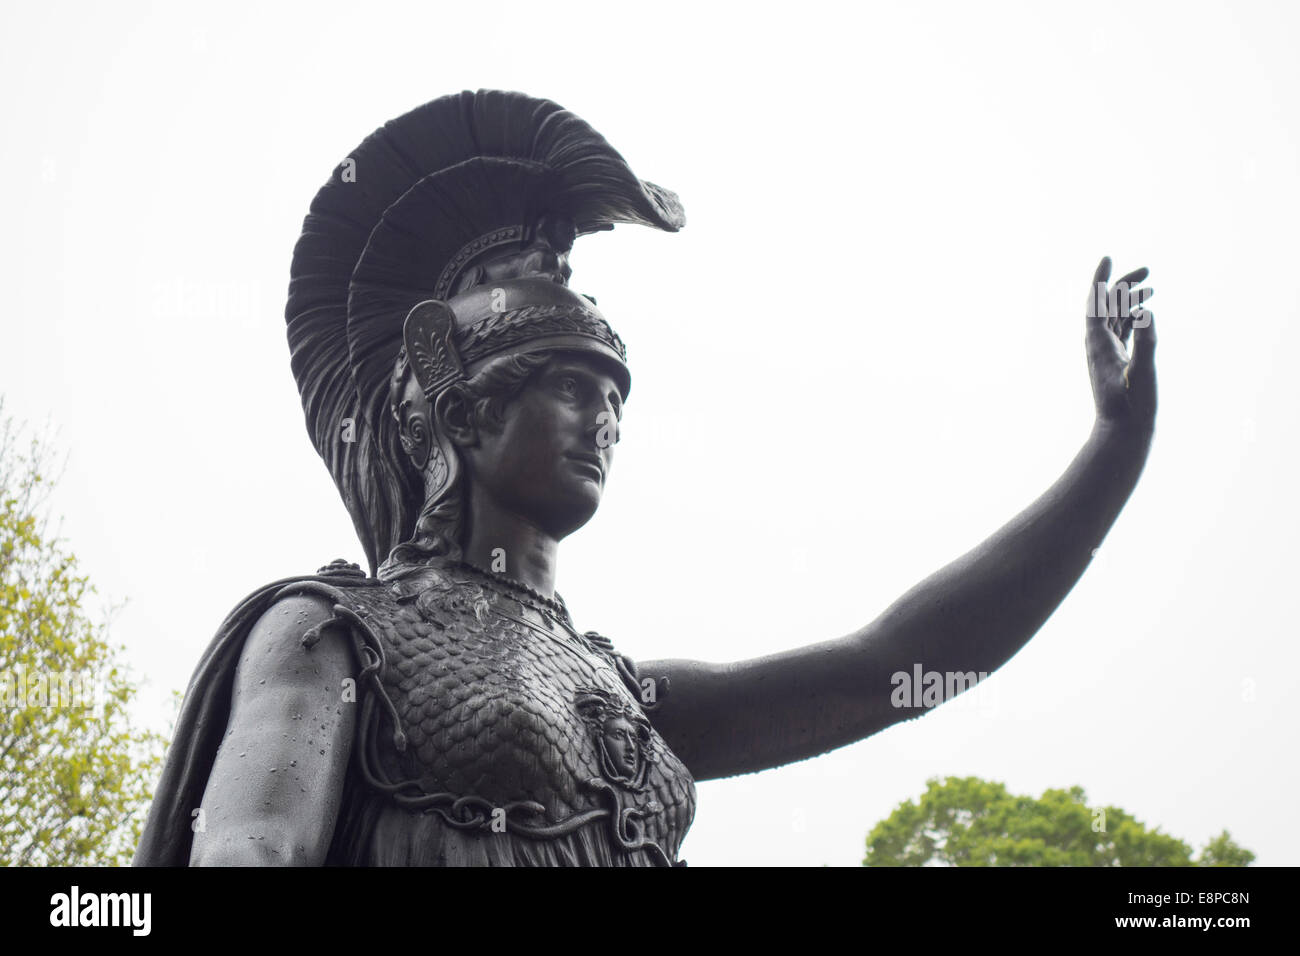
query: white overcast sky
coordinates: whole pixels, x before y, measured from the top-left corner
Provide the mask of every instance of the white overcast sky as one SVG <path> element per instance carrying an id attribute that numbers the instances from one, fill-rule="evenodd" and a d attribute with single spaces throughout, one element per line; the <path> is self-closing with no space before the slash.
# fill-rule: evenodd
<path id="1" fill-rule="evenodd" d="M 602 512 L 561 549 L 560 587 L 582 627 L 600 630 L 633 656 L 737 660 L 843 635 L 867 623 L 910 586 L 991 534 L 1056 480 L 1087 437 L 1092 411 L 1082 343 L 1084 299 L 1098 258 L 1152 269 L 1161 409 L 1147 470 L 1091 569 L 1035 639 L 974 696 L 832 754 L 778 770 L 699 786 L 699 812 L 682 854 L 692 864 L 856 864 L 869 828 L 936 775 L 981 775 L 1028 794 L 1072 785 L 1198 847 L 1225 827 L 1264 864 L 1300 864 L 1295 696 L 1300 686 L 1296 607 L 1298 149 L 1300 69 L 1297 7 L 1286 3 L 866 4 L 457 4 L 170 4 L 25 3 L 0 12 L 0 170 L 5 196 L 0 265 L 6 297 L 0 380 L 8 414 L 55 427 L 71 462 L 54 502 L 68 540 L 106 600 L 128 601 L 112 631 L 145 684 L 138 715 L 160 730 L 219 621 L 252 588 L 362 552 L 327 473 L 309 444 L 289 369 L 282 315 L 291 250 L 314 192 L 356 144 L 383 122 L 441 94 L 486 86 L 552 98 L 594 124 L 643 176 L 680 194 L 689 222 L 678 236 L 627 227 L 579 241 L 573 287 L 594 295 L 628 344 L 634 387 Z"/>

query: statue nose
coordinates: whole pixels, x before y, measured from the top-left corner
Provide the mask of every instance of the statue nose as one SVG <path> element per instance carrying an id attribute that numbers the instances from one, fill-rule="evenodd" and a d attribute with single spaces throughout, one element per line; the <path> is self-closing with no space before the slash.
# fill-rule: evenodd
<path id="1" fill-rule="evenodd" d="M 621 436 L 619 418 L 606 401 L 594 416 L 593 423 L 586 428 L 586 435 L 595 445 L 599 451 L 619 442 Z"/>

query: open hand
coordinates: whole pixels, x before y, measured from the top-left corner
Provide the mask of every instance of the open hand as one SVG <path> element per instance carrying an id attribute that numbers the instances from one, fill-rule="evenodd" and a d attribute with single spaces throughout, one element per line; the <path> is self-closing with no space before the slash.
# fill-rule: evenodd
<path id="1" fill-rule="evenodd" d="M 1086 339 L 1086 350 L 1098 420 L 1132 430 L 1135 435 L 1149 435 L 1153 428 L 1157 402 L 1154 357 L 1156 338 L 1153 314 L 1141 305 L 1153 295 L 1153 290 L 1137 288 L 1148 276 L 1147 268 L 1136 269 L 1107 287 L 1112 261 L 1106 256 L 1097 267 L 1089 297 Z M 1130 332 L 1133 338 L 1131 354 L 1127 348 Z"/>

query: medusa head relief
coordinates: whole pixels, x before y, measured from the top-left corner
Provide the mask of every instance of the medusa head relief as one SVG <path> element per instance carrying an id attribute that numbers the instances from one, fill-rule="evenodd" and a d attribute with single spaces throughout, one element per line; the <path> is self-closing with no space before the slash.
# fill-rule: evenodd
<path id="1" fill-rule="evenodd" d="M 637 705 L 616 692 L 593 688 L 580 688 L 574 700 L 577 712 L 587 726 L 595 746 L 603 774 L 609 781 L 629 790 L 638 791 L 645 789 L 647 765 L 658 760 L 650 724 Z"/>

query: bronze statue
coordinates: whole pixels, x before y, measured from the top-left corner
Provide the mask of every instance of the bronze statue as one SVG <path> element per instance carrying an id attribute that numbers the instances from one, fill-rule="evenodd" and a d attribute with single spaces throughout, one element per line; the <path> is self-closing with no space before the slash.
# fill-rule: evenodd
<path id="1" fill-rule="evenodd" d="M 338 560 L 314 575 L 275 582 L 244 600 L 223 625 L 194 673 L 136 864 L 575 865 L 675 865 L 695 807 L 694 781 L 760 770 L 824 753 L 923 712 L 929 702 L 896 699 L 894 676 L 921 661 L 927 671 L 976 675 L 994 671 L 1031 638 L 1081 575 L 1139 478 L 1151 441 L 1155 413 L 1154 332 L 1139 269 L 1110 287 L 1108 259 L 1096 271 L 1085 342 L 1098 418 L 1089 440 L 1057 483 L 985 543 L 925 580 L 855 635 L 728 666 L 676 660 L 632 662 L 595 631 L 579 631 L 554 585 L 557 544 L 592 518 L 601 499 L 631 382 L 623 343 L 592 300 L 569 289 L 568 255 L 577 236 L 629 222 L 678 231 L 685 217 L 675 194 L 640 179 L 594 129 L 556 104 L 515 93 L 480 91 L 441 98 L 389 123 L 362 143 L 317 194 L 294 254 L 286 316 L 294 370 L 314 444 L 332 473 L 365 548 L 370 573 Z"/>

